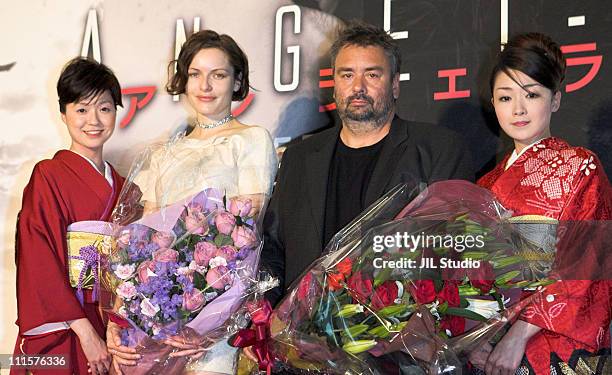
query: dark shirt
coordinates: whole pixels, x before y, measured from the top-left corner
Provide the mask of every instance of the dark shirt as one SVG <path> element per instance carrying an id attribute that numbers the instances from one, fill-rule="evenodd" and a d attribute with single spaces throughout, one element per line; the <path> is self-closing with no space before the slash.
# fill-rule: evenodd
<path id="1" fill-rule="evenodd" d="M 339 136 L 330 167 L 327 188 L 323 243 L 327 244 L 334 234 L 344 227 L 366 208 L 365 197 L 372 173 L 386 137 L 373 145 L 359 148 L 352 148 L 345 145 Z"/>
<path id="2" fill-rule="evenodd" d="M 264 241 L 262 253 L 262 267 L 280 279 L 281 286 L 267 293 L 267 298 L 275 304 L 279 301 L 283 293 L 321 253 L 324 246 L 325 218 L 330 168 L 341 128 L 337 126 L 320 132 L 290 146 L 285 151 L 272 197 L 265 213 L 264 226 Z M 448 179 L 474 179 L 470 156 L 460 135 L 446 128 L 429 124 L 405 121 L 396 116 L 392 122 L 391 127 L 378 156 L 368 184 L 365 201 L 367 207 L 400 183 L 410 181 L 431 183 Z"/>

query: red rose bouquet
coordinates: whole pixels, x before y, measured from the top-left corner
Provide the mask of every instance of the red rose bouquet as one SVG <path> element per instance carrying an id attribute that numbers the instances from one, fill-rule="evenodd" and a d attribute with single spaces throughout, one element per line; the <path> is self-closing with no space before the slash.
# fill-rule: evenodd
<path id="1" fill-rule="evenodd" d="M 460 373 L 463 338 L 469 329 L 470 344 L 489 338 L 501 330 L 507 320 L 517 315 L 518 309 L 508 309 L 510 300 L 504 293 L 515 286 L 538 286 L 549 282 L 545 280 L 525 280 L 523 273 L 530 268 L 530 262 L 515 245 L 518 234 L 507 222 L 508 212 L 500 206 L 489 192 L 467 182 L 452 181 L 434 184 L 422 193 L 404 186 L 397 187 L 374 204 L 334 237 L 329 243 L 323 256 L 314 262 L 290 288 L 286 296 L 269 316 L 268 327 L 271 337 L 267 346 L 267 364 L 274 360 L 276 369 L 294 371 L 320 371 L 326 373 L 343 373 L 349 372 L 381 374 L 412 369 L 430 374 Z"/>

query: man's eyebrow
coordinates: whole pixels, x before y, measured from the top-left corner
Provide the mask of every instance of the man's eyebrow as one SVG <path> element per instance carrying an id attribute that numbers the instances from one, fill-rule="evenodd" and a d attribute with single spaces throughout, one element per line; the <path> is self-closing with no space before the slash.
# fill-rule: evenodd
<path id="1" fill-rule="evenodd" d="M 380 66 L 373 66 L 365 68 L 365 71 L 383 71 L 384 69 L 384 67 Z M 334 70 L 337 72 L 339 72 L 354 71 L 354 69 L 350 67 L 338 67 Z"/>

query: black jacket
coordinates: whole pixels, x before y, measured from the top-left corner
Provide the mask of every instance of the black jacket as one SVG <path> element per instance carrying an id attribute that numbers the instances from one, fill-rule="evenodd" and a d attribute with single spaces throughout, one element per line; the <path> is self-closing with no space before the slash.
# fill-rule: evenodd
<path id="1" fill-rule="evenodd" d="M 267 297 L 274 303 L 278 302 L 285 288 L 290 285 L 323 250 L 323 227 L 329 169 L 341 127 L 334 127 L 312 136 L 290 147 L 285 151 L 277 177 L 276 185 L 264 218 L 264 245 L 262 253 L 262 268 L 270 272 L 281 280 L 281 286 L 268 293 Z M 445 128 L 429 124 L 405 121 L 396 116 L 392 122 L 390 130 L 375 166 L 366 193 L 366 207 L 399 183 L 411 181 L 421 181 L 429 184 L 438 180 L 463 179 L 473 181 L 474 177 L 469 151 L 465 149 L 464 142 L 458 134 Z"/>

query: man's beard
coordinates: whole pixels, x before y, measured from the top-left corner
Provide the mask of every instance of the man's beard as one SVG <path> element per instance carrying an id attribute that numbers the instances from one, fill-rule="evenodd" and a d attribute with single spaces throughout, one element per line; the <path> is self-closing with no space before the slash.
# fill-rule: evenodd
<path id="1" fill-rule="evenodd" d="M 391 89 L 381 99 L 379 103 L 375 103 L 373 98 L 363 93 L 359 93 L 349 96 L 344 100 L 337 103 L 338 115 L 346 126 L 354 132 L 366 132 L 380 128 L 387 122 L 392 112 L 394 106 L 394 102 Z M 349 105 L 351 101 L 357 99 L 366 101 L 371 105 L 367 108 L 361 108 L 357 111 L 351 109 Z"/>

